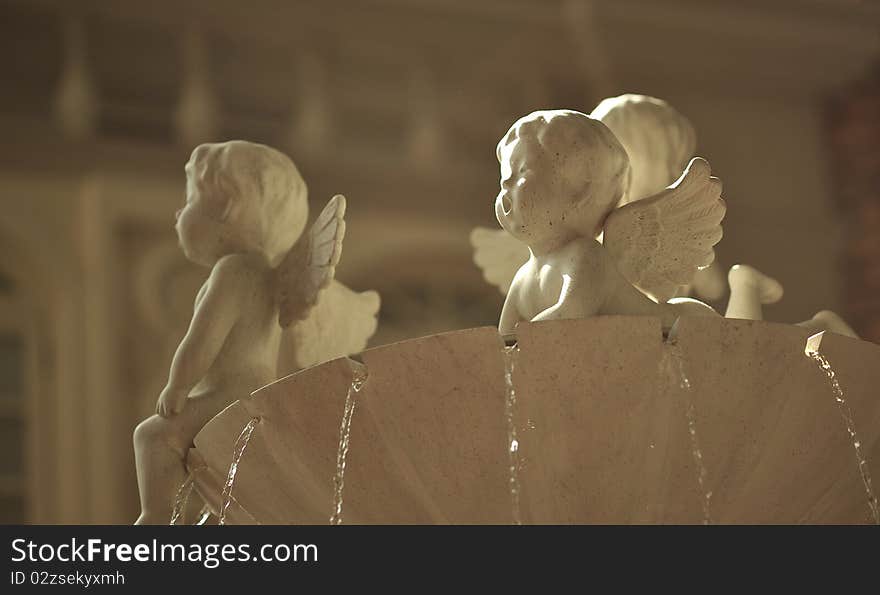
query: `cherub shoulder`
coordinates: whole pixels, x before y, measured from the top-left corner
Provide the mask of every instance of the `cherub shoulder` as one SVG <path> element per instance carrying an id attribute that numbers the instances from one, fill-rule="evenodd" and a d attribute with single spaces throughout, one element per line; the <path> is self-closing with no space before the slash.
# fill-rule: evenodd
<path id="1" fill-rule="evenodd" d="M 224 256 L 215 263 L 209 277 L 209 290 L 215 288 L 221 290 L 226 294 L 232 296 L 243 294 L 244 290 L 263 280 L 268 278 L 272 270 L 262 257 L 256 254 L 236 253 Z"/>

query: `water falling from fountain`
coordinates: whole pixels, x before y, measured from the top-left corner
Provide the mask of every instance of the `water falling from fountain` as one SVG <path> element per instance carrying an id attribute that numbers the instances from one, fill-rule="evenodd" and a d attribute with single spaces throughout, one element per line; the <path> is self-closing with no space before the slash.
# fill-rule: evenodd
<path id="1" fill-rule="evenodd" d="M 180 486 L 177 492 L 169 525 L 177 525 L 181 520 L 193 489 L 194 485 L 193 475 L 190 473 Z"/>
<path id="2" fill-rule="evenodd" d="M 871 477 L 867 461 L 862 453 L 861 444 L 856 432 L 851 409 L 845 399 L 845 394 L 829 361 L 820 352 L 821 341 L 824 335 L 824 331 L 808 337 L 805 347 L 805 355 L 813 359 L 828 379 L 831 386 L 833 395 L 840 414 L 852 443 L 856 458 L 861 479 L 866 493 L 868 505 L 875 524 L 880 525 L 880 510 L 878 510 L 878 500 L 873 490 Z"/>
<path id="3" fill-rule="evenodd" d="M 707 473 L 697 433 L 695 412 L 693 403 L 688 403 L 686 414 L 688 422 L 688 428 L 691 441 L 692 455 L 698 470 L 698 475 L 697 479 L 699 487 L 703 495 L 703 499 L 702 503 L 704 519 L 702 524 L 707 525 L 711 524 L 711 514 L 710 507 L 712 492 L 707 489 Z"/>
<path id="4" fill-rule="evenodd" d="M 699 440 L 695 409 L 691 384 L 684 367 L 684 358 L 679 346 L 674 342 L 669 342 L 668 349 L 669 358 L 675 362 L 675 367 L 671 366 L 671 361 L 667 360 L 668 371 L 671 382 L 677 382 L 680 390 L 687 396 L 687 405 L 685 410 L 692 455 L 697 471 L 697 481 L 702 497 L 703 524 L 708 525 L 712 523 L 711 514 L 711 500 L 713 493 L 708 489 L 707 472 Z"/>
<path id="5" fill-rule="evenodd" d="M 227 478 L 222 493 L 221 499 L 222 505 L 218 524 L 224 526 L 227 510 L 232 500 L 232 492 L 239 464 L 250 440 L 254 429 L 260 419 L 255 417 L 249 421 L 242 431 L 235 443 L 233 453 L 233 458 L 228 471 Z"/>
<path id="6" fill-rule="evenodd" d="M 353 395 L 360 392 L 368 377 L 367 367 L 357 364 L 353 369 L 353 375 L 346 397 L 343 414 L 340 426 L 337 456 L 336 472 L 334 478 L 334 496 L 333 507 L 329 521 L 331 525 L 340 525 L 342 521 L 344 477 L 347 456 L 349 449 L 352 417 L 357 403 Z"/>
<path id="7" fill-rule="evenodd" d="M 516 394 L 512 378 L 514 370 L 516 355 L 518 351 L 518 346 L 514 345 L 503 349 L 505 368 L 505 383 L 506 387 L 505 416 L 507 428 L 507 447 L 509 459 L 509 487 L 510 491 L 513 522 L 516 525 L 521 525 L 520 502 L 519 498 L 520 490 L 519 474 L 520 462 L 519 444 L 515 422 Z"/>
<path id="8" fill-rule="evenodd" d="M 211 515 L 211 511 L 209 505 L 205 504 L 199 513 L 198 518 L 195 525 L 202 526 L 206 524 Z"/>

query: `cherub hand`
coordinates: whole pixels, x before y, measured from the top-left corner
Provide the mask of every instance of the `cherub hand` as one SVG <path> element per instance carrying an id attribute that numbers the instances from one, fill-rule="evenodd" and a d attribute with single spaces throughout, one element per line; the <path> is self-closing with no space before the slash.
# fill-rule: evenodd
<path id="1" fill-rule="evenodd" d="M 167 418 L 177 414 L 183 409 L 188 395 L 188 391 L 174 388 L 168 385 L 165 386 L 159 397 L 156 408 L 156 413 L 161 416 Z"/>

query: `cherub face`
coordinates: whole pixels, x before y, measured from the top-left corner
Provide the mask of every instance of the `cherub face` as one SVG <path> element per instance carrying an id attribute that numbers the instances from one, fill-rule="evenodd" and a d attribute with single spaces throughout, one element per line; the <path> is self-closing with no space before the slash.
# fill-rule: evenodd
<path id="1" fill-rule="evenodd" d="M 522 137 L 515 133 L 507 137 L 508 142 L 499 148 L 501 176 L 500 180 L 501 188 L 495 202 L 496 217 L 503 228 L 517 238 L 531 246 L 543 243 L 554 236 L 565 232 L 562 225 L 566 216 L 566 201 L 561 190 L 564 181 L 553 175 L 554 171 L 565 174 L 565 167 L 559 167 L 560 155 L 548 155 L 534 138 Z"/>
<path id="2" fill-rule="evenodd" d="M 195 150 L 185 168 L 187 180 L 186 187 L 186 201 L 183 207 L 176 212 L 176 222 L 175 227 L 181 247 L 188 259 L 198 264 L 211 266 L 224 255 L 229 252 L 227 227 L 218 200 L 212 200 L 210 185 L 206 183 L 206 178 L 210 178 L 210 167 L 204 158 L 205 153 L 199 147 Z"/>
<path id="3" fill-rule="evenodd" d="M 501 189 L 495 201 L 496 217 L 503 228 L 536 251 L 548 251 L 577 237 L 594 237 L 599 233 L 602 223 L 625 189 L 629 168 L 625 152 L 611 132 L 601 123 L 579 112 L 555 110 L 535 113 L 519 119 L 498 146 L 498 156 L 501 169 Z"/>
<path id="4" fill-rule="evenodd" d="M 195 148 L 185 168 L 187 180 L 186 203 L 178 213 L 176 227 L 182 248 L 191 261 L 211 266 L 223 256 L 235 252 L 259 254 L 272 266 L 276 266 L 300 236 L 308 218 L 307 188 L 294 164 L 287 156 L 267 146 L 240 140 L 218 143 L 207 143 Z"/>

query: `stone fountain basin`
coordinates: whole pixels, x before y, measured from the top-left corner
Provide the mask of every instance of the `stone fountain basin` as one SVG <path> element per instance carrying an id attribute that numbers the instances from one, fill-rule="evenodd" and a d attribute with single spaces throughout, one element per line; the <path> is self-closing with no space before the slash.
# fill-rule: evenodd
<path id="1" fill-rule="evenodd" d="M 512 378 L 516 393 L 515 419 L 521 460 L 518 475 L 520 517 L 524 523 L 704 523 L 707 511 L 711 523 L 868 523 L 872 520 L 853 445 L 825 374 L 803 351 L 809 333 L 797 326 L 716 318 L 682 318 L 677 329 L 674 347 L 665 341 L 658 318 L 612 316 L 518 325 L 518 352 Z M 344 524 L 510 524 L 513 519 L 503 343 L 495 328 L 487 327 L 434 335 L 371 349 L 361 354 L 370 376 L 356 398 L 344 477 L 342 520 Z M 198 490 L 216 513 L 236 439 L 250 419 L 261 418 L 239 466 L 227 523 L 327 524 L 333 510 L 340 426 L 354 362 L 343 358 L 300 371 L 263 388 L 225 409 L 201 430 L 187 459 Z M 820 350 L 838 373 L 872 477 L 880 477 L 880 346 L 827 333 Z M 705 472 L 702 488 L 688 417 L 689 407 Z M 691 390 L 681 387 L 674 350 L 678 350 Z"/>

